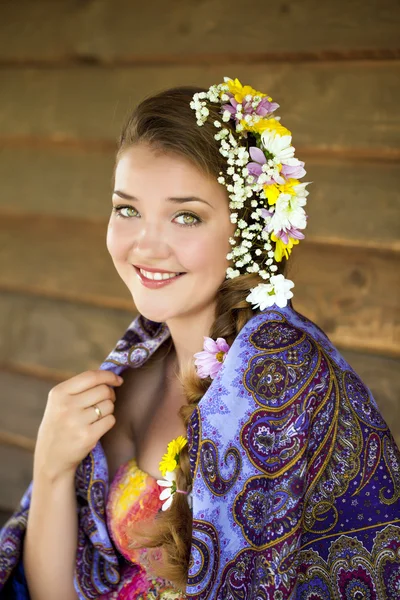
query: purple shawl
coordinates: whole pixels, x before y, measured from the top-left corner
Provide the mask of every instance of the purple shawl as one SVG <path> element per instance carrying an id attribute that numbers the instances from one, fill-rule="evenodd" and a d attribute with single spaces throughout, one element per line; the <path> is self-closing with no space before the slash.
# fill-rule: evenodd
<path id="1" fill-rule="evenodd" d="M 187 431 L 193 486 L 193 533 L 186 596 L 200 600 L 321 600 L 346 599 L 379 600 L 400 598 L 400 453 L 371 393 L 321 329 L 290 306 L 282 308 L 274 306 L 254 315 L 236 337 L 218 374 L 192 414 Z M 108 471 L 104 453 L 100 441 L 76 470 L 79 525 L 79 538 L 74 585 L 80 599 L 93 599 L 116 586 L 119 580 L 121 559 L 110 538 L 105 521 L 105 506 L 108 490 Z M 0 598 L 29 598 L 22 565 L 21 554 L 32 485 L 28 486 L 19 507 L 0 533 Z M 152 322 L 139 314 L 99 368 L 121 373 L 128 367 L 139 367 L 171 335 L 166 324 Z"/>

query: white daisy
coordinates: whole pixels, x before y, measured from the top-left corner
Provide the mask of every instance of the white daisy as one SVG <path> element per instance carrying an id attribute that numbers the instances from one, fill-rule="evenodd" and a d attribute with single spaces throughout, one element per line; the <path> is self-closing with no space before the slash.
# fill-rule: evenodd
<path id="1" fill-rule="evenodd" d="M 246 300 L 254 305 L 253 309 L 259 307 L 262 310 L 275 304 L 283 309 L 287 304 L 287 300 L 293 297 L 293 293 L 289 289 L 295 286 L 292 281 L 284 278 L 285 277 L 281 274 L 271 276 L 268 284 L 260 284 L 251 290 L 251 293 L 247 296 Z"/>
<path id="2" fill-rule="evenodd" d="M 172 503 L 173 495 L 176 489 L 175 481 L 176 479 L 175 471 L 167 471 L 165 475 L 165 479 L 161 480 L 157 480 L 158 485 L 165 488 L 161 493 L 159 497 L 160 500 L 166 500 L 162 506 L 162 510 L 164 511 L 168 509 Z"/>
<path id="3" fill-rule="evenodd" d="M 281 193 L 278 198 L 275 205 L 275 210 L 266 227 L 268 232 L 273 231 L 275 234 L 283 229 L 287 230 L 293 227 L 297 229 L 303 229 L 307 226 L 306 214 L 301 205 L 304 201 L 304 200 L 290 194 Z"/>

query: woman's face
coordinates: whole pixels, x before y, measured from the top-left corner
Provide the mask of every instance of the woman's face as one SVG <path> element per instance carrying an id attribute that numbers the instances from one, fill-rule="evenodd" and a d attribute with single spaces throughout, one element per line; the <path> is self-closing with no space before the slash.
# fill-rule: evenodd
<path id="1" fill-rule="evenodd" d="M 142 315 L 156 322 L 164 322 L 182 316 L 195 316 L 214 307 L 216 291 L 225 278 L 226 270 L 231 263 L 225 257 L 231 249 L 228 238 L 233 235 L 237 225 L 230 223 L 227 189 L 213 178 L 207 177 L 188 161 L 175 155 L 157 154 L 149 146 L 139 145 L 128 149 L 120 159 L 116 167 L 114 191 L 112 199 L 113 207 L 107 233 L 107 247 L 118 273 L 131 292 L 135 306 Z M 169 284 L 151 288 L 143 284 L 137 265 L 150 269 L 185 274 L 169 280 Z M 201 200 L 191 199 L 185 202 L 181 199 L 195 196 Z"/>

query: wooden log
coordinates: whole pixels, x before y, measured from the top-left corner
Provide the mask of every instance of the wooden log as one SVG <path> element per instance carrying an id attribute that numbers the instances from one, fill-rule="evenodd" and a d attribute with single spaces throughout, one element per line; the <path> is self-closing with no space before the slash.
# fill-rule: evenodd
<path id="1" fill-rule="evenodd" d="M 376 56 L 395 54 L 399 47 L 398 31 L 399 5 L 395 0 L 351 1 L 339 0 L 335 3 L 310 0 L 294 3 L 279 1 L 266 6 L 264 0 L 252 0 L 251 9 L 244 3 L 224 0 L 214 3 L 204 2 L 198 3 L 173 0 L 166 4 L 160 0 L 138 6 L 127 0 L 108 0 L 78 3 L 71 0 L 60 2 L 18 0 L 3 0 L 0 5 L 0 53 L 2 60 L 26 62 L 33 60 L 50 63 L 78 59 L 94 62 L 156 62 L 210 61 L 213 56 L 233 54 L 237 63 L 253 54 L 253 61 L 262 55 L 277 61 L 281 56 L 316 60 L 321 57 Z"/>
<path id="2" fill-rule="evenodd" d="M 6 445 L 0 445 L 0 506 L 3 510 L 14 511 L 17 507 L 27 487 L 32 479 L 33 467 L 33 456 L 32 452 L 19 448 Z"/>
<path id="3" fill-rule="evenodd" d="M 292 251 L 288 275 L 295 283 L 295 308 L 311 318 L 341 347 L 398 356 L 400 352 L 400 324 L 397 295 L 400 288 L 397 252 L 352 246 L 315 243 L 305 240 Z M 112 307 L 134 312 L 131 293 L 119 277 L 105 248 L 105 229 L 103 225 L 41 216 L 34 216 L 27 221 L 16 218 L 3 219 L 0 234 L 0 289 L 85 303 L 100 307 Z M 5 295 L 1 302 L 4 306 L 4 317 L 8 320 L 11 300 Z M 50 315 L 53 307 L 49 301 Z"/>
<path id="4" fill-rule="evenodd" d="M 303 180 L 312 181 L 306 210 L 309 218 L 306 234 L 308 240 L 330 243 L 341 243 L 384 248 L 400 249 L 400 204 L 398 200 L 399 164 L 394 161 L 376 161 L 312 156 L 305 157 L 307 173 Z M 0 221 L 9 213 L 29 222 L 32 214 L 40 214 L 81 219 L 105 224 L 111 213 L 112 173 L 114 162 L 114 151 L 101 149 L 86 149 L 58 146 L 42 147 L 13 147 L 5 146 L 1 147 L 0 174 L 1 187 L 0 202 Z M 10 222 L 4 220 L 5 227 L 9 227 L 18 244 L 18 233 Z M 22 177 L 16 177 L 14 173 L 22 173 Z"/>
<path id="5" fill-rule="evenodd" d="M 233 74 L 231 62 L 222 63 L 215 67 L 164 67 L 106 68 L 32 69 L 3 68 L 0 72 L 0 87 L 2 95 L 0 110 L 0 138 L 39 137 L 60 140 L 116 141 L 122 125 L 131 109 L 147 95 L 177 85 L 208 86 L 228 76 L 238 77 L 242 82 L 271 95 L 281 105 L 277 112 L 282 118 L 281 122 L 293 132 L 293 145 L 297 148 L 349 150 L 353 153 L 369 151 L 372 158 L 392 153 L 397 157 L 400 139 L 399 114 L 397 108 L 400 73 L 400 61 L 368 61 L 360 64 L 356 62 L 334 63 L 286 63 L 266 65 L 254 64 L 236 64 Z"/>
<path id="6" fill-rule="evenodd" d="M 20 435 L 33 440 L 36 438 L 38 429 L 43 416 L 47 401 L 48 393 L 56 384 L 55 382 L 41 379 L 32 375 L 15 372 L 9 372 L 2 370 L 0 374 L 0 443 L 7 443 L 4 437 L 1 437 L 1 432 L 7 432 Z M 8 444 L 18 446 L 18 441 L 9 440 Z"/>
<path id="7" fill-rule="evenodd" d="M 112 309 L 105 309 L 83 305 L 76 305 L 66 302 L 32 296 L 25 296 L 3 293 L 0 297 L 0 363 L 3 368 L 27 369 L 34 373 L 37 368 L 71 376 L 89 369 L 98 369 L 101 364 L 134 318 L 134 309 L 130 312 Z"/>
<path id="8" fill-rule="evenodd" d="M 343 348 L 372 352 L 388 356 L 400 356 L 400 309 L 398 301 L 398 295 L 400 288 L 400 273 L 398 267 L 398 253 L 383 250 L 309 243 L 305 241 L 293 250 L 287 276 L 295 282 L 294 297 L 294 307 L 317 323 L 331 339 L 333 343 Z"/>

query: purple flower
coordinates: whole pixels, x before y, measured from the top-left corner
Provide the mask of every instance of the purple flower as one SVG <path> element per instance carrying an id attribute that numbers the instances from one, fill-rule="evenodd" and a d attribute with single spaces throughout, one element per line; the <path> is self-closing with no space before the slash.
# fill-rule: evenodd
<path id="1" fill-rule="evenodd" d="M 281 174 L 287 179 L 291 178 L 298 179 L 302 178 L 306 174 L 306 170 L 302 167 L 304 167 L 304 161 L 298 161 L 298 164 L 294 165 L 282 164 Z"/>
<path id="2" fill-rule="evenodd" d="M 249 153 L 254 162 L 249 162 L 246 166 L 248 170 L 250 175 L 251 175 L 255 178 L 255 182 L 257 182 L 260 175 L 263 173 L 262 166 L 267 163 L 266 157 L 262 150 L 255 146 L 249 148 Z M 271 180 L 265 182 L 265 184 L 273 183 L 273 179 L 269 179 Z"/>
<path id="3" fill-rule="evenodd" d="M 264 117 L 271 114 L 280 106 L 278 103 L 269 101 L 267 97 L 263 97 L 255 110 L 252 104 L 253 97 L 250 101 L 243 99 L 242 104 L 242 114 L 243 116 L 247 114 L 254 115 L 258 115 Z M 225 110 L 230 112 L 235 121 L 236 125 L 240 120 L 236 117 L 236 108 L 239 103 L 237 101 L 234 96 L 228 93 L 231 96 L 228 104 L 222 105 L 221 110 L 222 114 Z"/>
<path id="4" fill-rule="evenodd" d="M 304 239 L 305 236 L 301 232 L 298 228 L 292 226 L 286 229 L 283 229 L 275 233 L 276 237 L 280 238 L 284 244 L 288 244 L 289 242 L 289 236 L 290 238 L 299 239 Z"/>
<path id="5" fill-rule="evenodd" d="M 204 340 L 203 351 L 194 354 L 195 359 L 195 364 L 197 368 L 197 372 L 200 378 L 205 378 L 209 376 L 213 379 L 215 378 L 223 363 L 230 347 L 224 338 L 219 338 L 215 341 L 211 338 L 204 336 Z"/>

